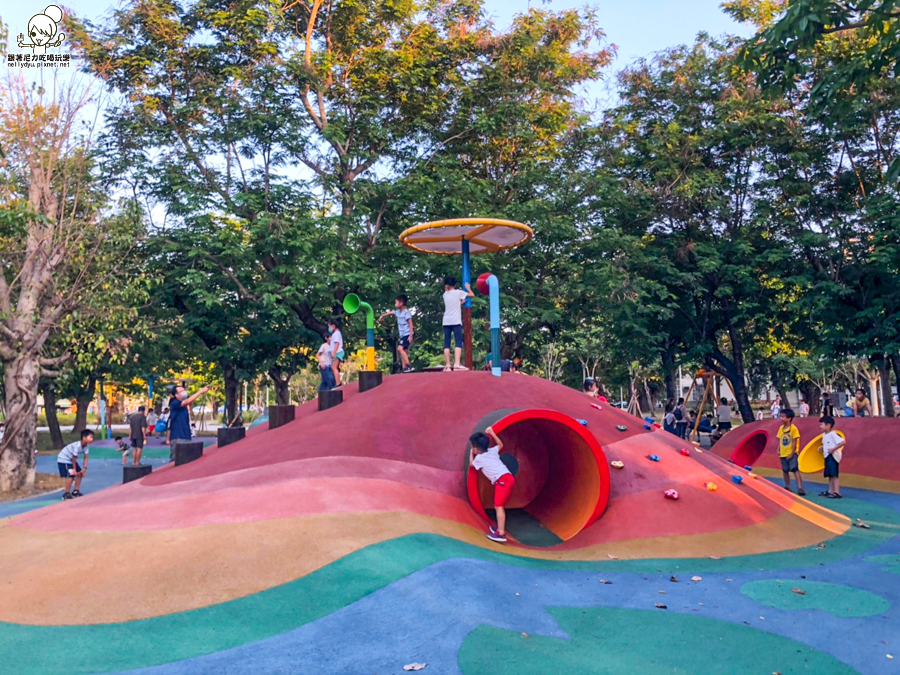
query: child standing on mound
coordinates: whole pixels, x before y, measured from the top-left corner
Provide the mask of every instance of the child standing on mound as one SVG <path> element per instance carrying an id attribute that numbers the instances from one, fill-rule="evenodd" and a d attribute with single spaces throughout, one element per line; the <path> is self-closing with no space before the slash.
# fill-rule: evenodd
<path id="1" fill-rule="evenodd" d="M 410 361 L 408 351 L 413 341 L 413 337 L 414 329 L 412 316 L 407 307 L 408 300 L 408 296 L 404 294 L 396 295 L 395 302 L 395 310 L 392 312 L 386 312 L 379 317 L 379 322 L 391 314 L 396 317 L 400 339 L 397 348 L 397 353 L 400 359 L 402 368 L 402 372 L 407 373 L 413 370 Z"/>
<path id="2" fill-rule="evenodd" d="M 463 339 L 462 316 L 462 306 L 468 298 L 473 298 L 474 294 L 469 283 L 465 285 L 465 292 L 456 288 L 457 281 L 455 277 L 449 276 L 444 279 L 444 289 L 443 298 L 445 309 L 442 322 L 444 335 L 445 372 L 466 369 L 460 364 Z M 454 365 L 451 369 L 451 358 L 450 354 L 451 336 L 455 341 L 455 354 Z"/>
<path id="3" fill-rule="evenodd" d="M 317 357 L 321 381 L 317 391 L 328 391 L 335 387 L 335 382 L 331 367 L 333 359 L 331 350 L 330 341 L 322 342 L 322 344 L 317 352 Z"/>
<path id="4" fill-rule="evenodd" d="M 491 526 L 486 538 L 499 543 L 507 542 L 505 527 L 506 521 L 505 506 L 509 499 L 516 480 L 499 456 L 504 445 L 491 427 L 487 427 L 484 433 L 478 432 L 469 437 L 472 448 L 470 465 L 483 473 L 494 486 L 494 504 L 497 520 L 497 527 Z"/>
<path id="5" fill-rule="evenodd" d="M 341 330 L 341 318 L 331 318 L 328 323 L 328 329 L 331 336 L 329 342 L 332 358 L 331 365 L 331 369 L 334 380 L 333 388 L 341 386 L 341 378 L 340 367 L 345 357 L 344 346 Z"/>
<path id="6" fill-rule="evenodd" d="M 825 460 L 824 477 L 829 479 L 829 486 L 827 491 L 820 493 L 820 496 L 837 499 L 841 499 L 839 476 L 839 464 L 842 458 L 842 451 L 845 445 L 845 439 L 833 429 L 835 422 L 834 418 L 826 415 L 819 420 L 820 428 L 823 432 L 822 441 L 822 450 Z"/>
<path id="7" fill-rule="evenodd" d="M 806 494 L 803 485 L 798 466 L 798 457 L 800 449 L 800 434 L 798 428 L 793 424 L 794 412 L 787 408 L 779 410 L 779 416 L 782 423 L 777 432 L 779 443 L 779 451 L 785 489 L 791 492 L 790 473 L 794 474 L 798 489 L 797 494 L 802 496 Z"/>

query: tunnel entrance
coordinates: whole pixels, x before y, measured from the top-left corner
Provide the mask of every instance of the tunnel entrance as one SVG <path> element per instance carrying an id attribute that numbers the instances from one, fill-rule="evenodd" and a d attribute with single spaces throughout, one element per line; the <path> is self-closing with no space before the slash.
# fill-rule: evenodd
<path id="1" fill-rule="evenodd" d="M 518 460 L 519 468 L 514 489 L 507 507 L 508 520 L 507 529 L 518 542 L 534 546 L 551 546 L 571 538 L 598 519 L 606 508 L 609 496 L 609 470 L 604 453 L 593 435 L 574 419 L 557 411 L 531 409 L 527 410 L 498 411 L 478 424 L 477 431 L 491 425 L 504 443 L 503 454 L 511 454 Z M 471 506 L 486 520 L 493 516 L 493 486 L 482 474 L 469 467 L 467 488 Z M 470 447 L 466 449 L 467 462 Z"/>
<path id="2" fill-rule="evenodd" d="M 741 466 L 753 466 L 763 453 L 768 442 L 769 438 L 767 431 L 760 430 L 752 433 L 739 443 L 732 454 L 731 459 L 732 463 Z"/>

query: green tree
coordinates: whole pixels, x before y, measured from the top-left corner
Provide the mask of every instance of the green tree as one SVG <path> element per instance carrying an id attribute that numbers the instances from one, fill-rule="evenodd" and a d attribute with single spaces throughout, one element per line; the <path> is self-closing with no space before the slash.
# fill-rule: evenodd
<path id="1" fill-rule="evenodd" d="M 40 376 L 56 377 L 60 366 L 72 357 L 64 343 L 57 343 L 61 350 L 48 353 L 53 335 L 65 330 L 67 322 L 77 318 L 83 327 L 107 310 L 106 295 L 115 293 L 108 280 L 118 275 L 123 254 L 133 246 L 138 225 L 130 218 L 111 217 L 105 211 L 108 201 L 96 170 L 91 139 L 75 130 L 90 99 L 89 93 L 70 82 L 54 80 L 50 88 L 28 86 L 22 78 L 9 77 L 0 86 L 0 144 L 3 149 L 0 171 L 0 353 L 4 368 L 7 426 L 0 452 L 0 491 L 14 490 L 33 483 L 36 430 L 36 401 Z"/>
<path id="2" fill-rule="evenodd" d="M 619 75 L 623 104 L 610 111 L 605 120 L 612 146 L 603 170 L 610 172 L 621 188 L 603 206 L 605 223 L 634 238 L 635 248 L 623 251 L 622 264 L 632 266 L 632 276 L 651 280 L 668 292 L 644 295 L 644 302 L 652 301 L 658 311 L 676 318 L 682 335 L 660 331 L 670 342 L 685 344 L 688 358 L 714 367 L 731 381 L 743 420 L 753 419 L 748 397 L 746 350 L 779 320 L 776 293 L 780 282 L 772 276 L 779 260 L 789 255 L 773 235 L 768 224 L 754 216 L 753 205 L 770 127 L 777 122 L 777 109 L 734 66 L 734 46 L 701 36 L 693 47 L 670 49 L 651 62 L 640 62 Z"/>

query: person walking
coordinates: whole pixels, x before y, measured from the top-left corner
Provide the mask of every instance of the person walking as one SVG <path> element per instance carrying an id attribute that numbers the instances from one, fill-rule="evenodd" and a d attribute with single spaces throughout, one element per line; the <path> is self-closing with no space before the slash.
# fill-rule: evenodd
<path id="1" fill-rule="evenodd" d="M 148 438 L 154 436 L 155 431 L 155 427 L 160 418 L 153 407 L 151 407 L 147 415 L 148 433 Z"/>

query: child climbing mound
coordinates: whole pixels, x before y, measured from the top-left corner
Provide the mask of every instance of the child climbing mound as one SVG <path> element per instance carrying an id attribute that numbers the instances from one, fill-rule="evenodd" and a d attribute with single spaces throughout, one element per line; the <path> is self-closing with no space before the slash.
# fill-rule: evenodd
<path id="1" fill-rule="evenodd" d="M 493 541 L 503 543 L 507 541 L 505 528 L 506 522 L 505 506 L 508 502 L 516 480 L 499 456 L 503 444 L 492 428 L 488 427 L 484 433 L 478 432 L 469 437 L 472 448 L 470 463 L 473 468 L 482 472 L 494 487 L 494 504 L 497 520 L 497 527 L 491 526 L 487 537 Z"/>

